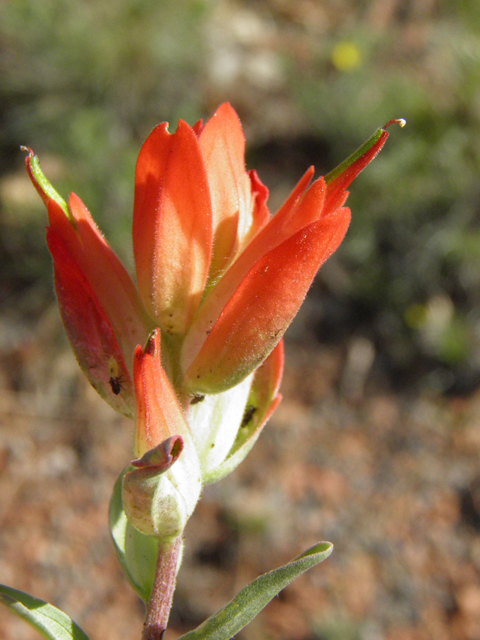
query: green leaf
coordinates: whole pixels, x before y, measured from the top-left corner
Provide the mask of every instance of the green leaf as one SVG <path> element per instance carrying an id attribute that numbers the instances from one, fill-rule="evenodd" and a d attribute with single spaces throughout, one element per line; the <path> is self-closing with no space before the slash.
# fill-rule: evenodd
<path id="1" fill-rule="evenodd" d="M 257 578 L 238 593 L 233 600 L 217 613 L 204 622 L 194 630 L 182 636 L 178 640 L 229 640 L 244 627 L 287 585 L 306 571 L 327 558 L 333 550 L 333 545 L 328 542 L 320 542 L 286 565 L 263 575 Z"/>
<path id="2" fill-rule="evenodd" d="M 123 571 L 131 584 L 146 604 L 149 600 L 154 580 L 158 554 L 158 542 L 156 538 L 143 534 L 129 522 L 123 509 L 122 496 L 122 481 L 127 468 L 120 476 L 115 485 L 110 506 L 110 527 L 116 553 Z"/>
<path id="3" fill-rule="evenodd" d="M 60 610 L 44 601 L 39 599 L 19 590 L 0 584 L 0 602 L 8 607 L 13 612 L 23 619 L 36 629 L 48 640 L 90 640 L 85 633 L 69 616 Z"/>

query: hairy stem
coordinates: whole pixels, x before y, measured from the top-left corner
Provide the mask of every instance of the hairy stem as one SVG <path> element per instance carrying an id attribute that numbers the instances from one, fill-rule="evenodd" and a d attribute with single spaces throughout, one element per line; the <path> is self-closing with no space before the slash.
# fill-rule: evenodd
<path id="1" fill-rule="evenodd" d="M 169 544 L 160 545 L 155 578 L 152 591 L 145 618 L 142 640 L 162 640 L 164 634 L 166 630 L 175 588 L 176 576 L 178 559 L 181 548 L 181 536 Z"/>

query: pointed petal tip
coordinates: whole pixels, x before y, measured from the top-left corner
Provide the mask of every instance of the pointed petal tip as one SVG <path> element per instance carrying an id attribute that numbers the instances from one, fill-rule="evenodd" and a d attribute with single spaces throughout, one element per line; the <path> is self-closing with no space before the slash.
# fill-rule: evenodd
<path id="1" fill-rule="evenodd" d="M 228 113 L 234 114 L 238 119 L 238 115 L 233 107 L 230 102 L 224 102 L 217 108 L 214 114 L 214 116 L 215 116 L 222 113 Z"/>
<path id="2" fill-rule="evenodd" d="M 161 349 L 161 345 L 160 330 L 158 327 L 151 331 L 147 338 L 144 351 L 153 357 L 160 357 Z"/>

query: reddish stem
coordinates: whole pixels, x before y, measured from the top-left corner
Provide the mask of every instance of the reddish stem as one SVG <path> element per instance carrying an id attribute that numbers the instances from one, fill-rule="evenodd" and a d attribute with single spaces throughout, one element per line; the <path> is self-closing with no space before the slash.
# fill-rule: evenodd
<path id="1" fill-rule="evenodd" d="M 168 545 L 160 545 L 155 578 L 146 614 L 143 631 L 142 640 L 162 640 L 166 630 L 174 593 L 176 580 L 177 565 L 182 542 L 180 536 L 172 543 Z"/>

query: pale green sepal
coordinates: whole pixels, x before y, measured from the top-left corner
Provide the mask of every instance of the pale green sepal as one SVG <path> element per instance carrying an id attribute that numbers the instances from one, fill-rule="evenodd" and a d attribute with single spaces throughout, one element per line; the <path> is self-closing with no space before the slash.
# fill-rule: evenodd
<path id="1" fill-rule="evenodd" d="M 320 542 L 286 565 L 263 575 L 256 579 L 239 592 L 232 601 L 217 613 L 204 622 L 194 630 L 182 636 L 178 640 L 229 640 L 250 622 L 281 590 L 306 571 L 326 559 L 332 553 L 333 545 L 328 542 Z"/>
<path id="2" fill-rule="evenodd" d="M 144 454 L 140 460 L 134 461 L 123 477 L 122 494 L 122 502 L 127 518 L 140 532 L 157 538 L 160 543 L 169 543 L 182 535 L 187 521 L 192 513 L 199 498 L 202 485 L 199 459 L 190 435 L 187 431 L 185 440 L 179 436 L 172 436 Z"/>
<path id="3" fill-rule="evenodd" d="M 266 422 L 272 399 L 269 395 L 265 397 L 257 387 L 255 378 L 244 409 L 234 442 L 228 454 L 222 463 L 216 467 L 214 467 L 204 474 L 203 479 L 204 484 L 209 484 L 220 480 L 230 473 L 243 461 L 250 451 L 260 435 Z"/>
<path id="4" fill-rule="evenodd" d="M 218 394 L 207 395 L 200 401 L 190 403 L 187 413 L 187 421 L 190 427 L 199 459 L 203 483 L 213 482 L 209 479 L 230 453 L 238 435 L 251 389 L 253 377 L 253 373 L 239 384 L 232 388 Z"/>
<path id="5" fill-rule="evenodd" d="M 230 473 L 243 461 L 250 451 L 257 440 L 263 428 L 263 424 L 256 425 L 252 423 L 253 428 L 248 430 L 250 433 L 243 433 L 243 428 L 240 433 L 242 444 L 238 446 L 236 442 L 230 453 L 224 461 L 224 462 L 204 475 L 203 480 L 205 485 L 219 481 Z M 243 436 L 247 436 L 246 440 Z"/>
<path id="6" fill-rule="evenodd" d="M 255 405 L 250 403 L 253 393 L 249 398 L 249 402 L 246 407 L 242 421 L 238 430 L 236 439 L 227 457 L 220 465 L 206 473 L 203 478 L 204 484 L 209 484 L 220 480 L 230 473 L 243 461 L 250 451 L 257 440 L 265 424 L 264 415 L 260 416 L 258 413 L 258 409 Z M 242 422 L 248 418 L 248 414 L 251 410 L 256 411 L 244 425 Z"/>
<path id="7" fill-rule="evenodd" d="M 184 497 L 164 471 L 155 469 L 129 469 L 123 478 L 122 500 L 128 520 L 141 532 L 150 536 L 154 536 L 162 543 L 167 543 L 179 537 L 183 532 L 190 514 Z"/>
<path id="8" fill-rule="evenodd" d="M 157 561 L 159 544 L 156 538 L 143 534 L 129 522 L 124 511 L 122 501 L 122 493 L 123 471 L 115 485 L 110 505 L 110 527 L 116 553 L 123 571 L 132 586 L 145 603 L 148 603 L 153 585 Z"/>
<path id="9" fill-rule="evenodd" d="M 86 634 L 67 614 L 50 604 L 44 601 L 19 590 L 0 584 L 0 602 L 5 605 L 14 613 L 23 619 L 38 631 L 42 636 L 48 640 L 90 640 Z"/>

